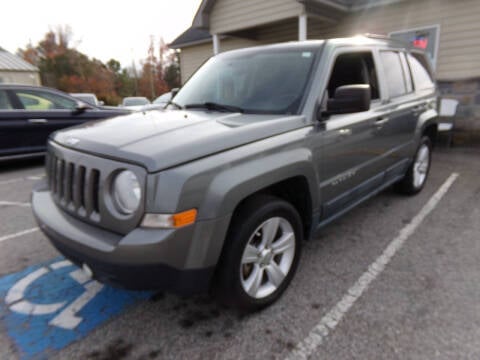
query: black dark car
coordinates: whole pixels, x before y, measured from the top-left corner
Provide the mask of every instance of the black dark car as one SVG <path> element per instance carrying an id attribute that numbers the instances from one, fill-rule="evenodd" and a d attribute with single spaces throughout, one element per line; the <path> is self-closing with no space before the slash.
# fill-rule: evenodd
<path id="1" fill-rule="evenodd" d="M 0 160 L 13 159 L 41 155 L 45 152 L 47 139 L 50 133 L 63 128 L 81 124 L 88 121 L 102 119 L 130 113 L 128 109 L 106 108 L 98 107 L 82 102 L 67 94 L 57 90 L 44 87 L 40 87 L 17 85 L 0 85 Z"/>

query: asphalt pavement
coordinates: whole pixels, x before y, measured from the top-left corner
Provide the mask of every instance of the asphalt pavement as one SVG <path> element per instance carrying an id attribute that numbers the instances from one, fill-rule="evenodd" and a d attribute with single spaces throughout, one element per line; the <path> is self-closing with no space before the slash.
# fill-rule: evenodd
<path id="1" fill-rule="evenodd" d="M 133 294 L 97 286 L 97 292 L 88 292 L 88 284 L 74 276 L 75 269 L 68 266 L 36 226 L 29 204 L 31 188 L 44 174 L 43 165 L 40 161 L 3 164 L 0 173 L 0 349 L 0 359 L 255 359 L 480 359 L 480 201 L 480 149 L 452 149 L 436 150 L 427 186 L 415 197 L 400 196 L 390 189 L 369 200 L 322 230 L 315 240 L 305 243 L 298 271 L 286 293 L 276 304 L 256 314 L 245 314 L 220 307 L 206 295 L 187 298 L 161 293 Z M 78 322 L 69 327 L 58 325 L 59 314 L 68 315 Z M 14 306 L 28 301 L 40 304 L 23 313 Z M 55 311 L 50 311 L 52 304 L 58 304 Z"/>

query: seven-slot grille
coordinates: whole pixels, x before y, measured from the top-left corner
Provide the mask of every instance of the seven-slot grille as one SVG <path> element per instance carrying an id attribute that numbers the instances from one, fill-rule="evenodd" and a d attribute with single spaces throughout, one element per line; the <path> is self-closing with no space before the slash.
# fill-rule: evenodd
<path id="1" fill-rule="evenodd" d="M 74 163 L 56 156 L 49 152 L 47 160 L 47 170 L 49 186 L 52 194 L 57 204 L 81 217 L 88 218 L 96 222 L 100 221 L 99 196 L 100 170 L 80 165 Z"/>

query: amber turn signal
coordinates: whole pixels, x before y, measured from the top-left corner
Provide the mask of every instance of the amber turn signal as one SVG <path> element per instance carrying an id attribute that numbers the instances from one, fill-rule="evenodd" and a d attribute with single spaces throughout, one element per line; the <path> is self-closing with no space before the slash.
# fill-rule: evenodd
<path id="1" fill-rule="evenodd" d="M 180 227 L 192 224 L 195 222 L 197 214 L 197 210 L 196 209 L 192 209 L 179 213 L 173 215 L 173 223 L 174 227 Z"/>

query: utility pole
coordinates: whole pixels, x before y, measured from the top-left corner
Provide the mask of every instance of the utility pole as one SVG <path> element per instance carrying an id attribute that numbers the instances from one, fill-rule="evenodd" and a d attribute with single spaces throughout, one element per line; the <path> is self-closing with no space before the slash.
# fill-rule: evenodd
<path id="1" fill-rule="evenodd" d="M 134 96 L 137 96 L 138 94 L 138 78 L 136 69 L 135 60 L 133 54 L 133 48 L 131 48 L 132 60 L 132 65 L 134 80 Z"/>
<path id="2" fill-rule="evenodd" d="M 154 100 L 156 96 L 155 91 L 154 81 L 155 75 L 155 66 L 154 45 L 154 36 L 150 34 L 150 45 L 148 53 L 148 59 L 150 66 L 150 77 L 151 95 L 151 99 Z"/>

